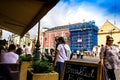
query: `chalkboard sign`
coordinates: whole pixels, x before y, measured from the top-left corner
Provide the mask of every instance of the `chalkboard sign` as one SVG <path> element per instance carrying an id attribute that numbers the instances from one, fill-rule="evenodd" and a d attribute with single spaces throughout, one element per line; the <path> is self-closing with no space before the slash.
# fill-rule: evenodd
<path id="1" fill-rule="evenodd" d="M 101 70 L 102 72 L 101 68 L 102 69 L 101 67 L 102 66 L 96 63 L 91 63 L 83 62 L 69 61 L 65 61 L 65 64 L 63 70 L 62 76 L 62 80 L 101 80 L 101 74 L 102 76 Z"/>

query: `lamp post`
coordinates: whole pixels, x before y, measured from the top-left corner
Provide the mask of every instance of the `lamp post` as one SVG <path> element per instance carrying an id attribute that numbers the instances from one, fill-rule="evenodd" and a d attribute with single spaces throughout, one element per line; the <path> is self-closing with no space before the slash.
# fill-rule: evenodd
<path id="1" fill-rule="evenodd" d="M 37 38 L 38 36 L 37 41 L 35 47 L 36 47 L 34 53 L 33 61 L 34 60 L 35 61 L 40 60 L 40 50 L 39 52 L 40 48 L 39 49 L 40 45 L 39 41 L 40 29 L 40 20 L 38 23 L 38 34 Z"/>

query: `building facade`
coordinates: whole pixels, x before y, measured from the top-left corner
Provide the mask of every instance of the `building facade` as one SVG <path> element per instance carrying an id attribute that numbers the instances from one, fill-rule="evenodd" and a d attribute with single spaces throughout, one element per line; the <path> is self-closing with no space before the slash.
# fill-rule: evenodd
<path id="1" fill-rule="evenodd" d="M 39 39 L 38 38 L 38 33 L 34 38 L 33 40 L 32 38 L 33 44 L 33 46 L 34 48 L 37 42 L 38 39 L 39 41 L 40 47 L 39 46 L 41 53 L 44 49 L 44 32 L 49 29 L 47 28 L 40 27 L 39 38 Z"/>
<path id="2" fill-rule="evenodd" d="M 71 43 L 70 47 L 71 45 L 71 50 L 74 52 L 78 51 L 77 50 L 81 51 L 79 50 L 84 51 L 92 51 L 93 47 L 97 45 L 98 43 L 98 39 L 97 35 L 98 31 L 98 27 L 96 26 L 94 21 L 88 21 L 90 22 L 79 23 L 71 25 L 70 26 L 70 30 L 69 28 L 70 32 L 70 45 Z"/>
<path id="3" fill-rule="evenodd" d="M 113 37 L 114 39 L 114 43 L 113 44 L 119 47 L 120 47 L 120 36 L 119 38 L 120 34 L 120 29 L 118 28 L 107 20 L 106 21 L 99 30 L 98 33 L 98 44 L 99 46 L 107 44 L 105 43 L 106 41 L 106 36 L 108 35 Z"/>
<path id="4" fill-rule="evenodd" d="M 28 45 L 28 43 L 31 43 L 32 45 L 32 40 L 30 38 L 30 34 L 28 33 L 26 33 L 21 39 L 20 36 L 16 34 L 13 34 L 9 36 L 8 40 L 8 44 L 16 44 L 14 45 L 20 44 L 21 47 L 23 47 L 23 45 Z"/>
<path id="5" fill-rule="evenodd" d="M 56 36 L 60 36 L 64 37 L 65 40 L 67 44 L 70 44 L 70 40 L 68 39 L 70 39 L 69 26 L 69 25 L 65 26 L 60 26 L 49 29 L 48 30 L 44 32 L 44 46 L 43 46 L 45 50 L 49 51 L 51 48 L 55 48 L 55 38 Z"/>

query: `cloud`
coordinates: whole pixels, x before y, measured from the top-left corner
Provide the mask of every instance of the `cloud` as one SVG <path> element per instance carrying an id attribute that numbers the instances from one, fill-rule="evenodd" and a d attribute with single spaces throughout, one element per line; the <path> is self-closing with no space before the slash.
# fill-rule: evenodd
<path id="1" fill-rule="evenodd" d="M 52 27 L 62 25 L 66 25 L 70 23 L 72 24 L 73 23 L 82 22 L 83 19 L 87 20 L 85 21 L 95 20 L 95 21 L 98 26 L 100 26 L 104 23 L 106 19 L 111 20 L 112 20 L 113 15 L 112 17 L 112 15 L 107 13 L 107 9 L 104 9 L 100 7 L 96 7 L 93 5 L 87 2 L 81 2 L 80 6 L 79 4 L 78 6 L 78 2 L 76 6 L 70 6 L 74 3 L 70 4 L 66 3 L 68 2 L 60 2 L 57 6 L 52 9 L 41 21 L 41 24 L 44 28 L 44 26 L 47 27 Z M 72 2 L 73 2 L 73 0 L 69 0 Z"/>
<path id="2" fill-rule="evenodd" d="M 99 28 L 103 25 L 106 20 L 109 20 L 113 25 L 115 20 L 116 21 L 116 25 L 119 29 L 120 25 L 120 18 L 119 20 L 120 14 L 120 1 L 118 0 L 60 0 L 58 4 L 46 14 L 47 15 L 43 17 L 40 22 L 41 22 L 41 26 L 44 27 L 50 28 L 53 27 L 65 25 L 81 22 L 83 22 L 83 19 L 85 19 L 85 21 L 89 21 L 94 20 L 96 24 Z M 37 33 L 38 26 L 37 24 L 29 31 L 30 33 L 32 39 Z"/>
<path id="3" fill-rule="evenodd" d="M 114 23 L 114 21 L 116 21 L 116 25 L 120 25 L 120 18 L 119 20 L 120 14 L 119 15 L 120 9 L 120 7 L 118 5 L 119 0 L 114 0 L 116 1 L 112 0 L 61 0 L 55 7 L 48 12 L 48 14 L 41 19 L 41 26 L 43 27 L 47 27 L 49 28 L 59 26 L 71 24 L 81 22 L 83 22 L 83 19 L 85 19 L 85 21 L 89 21 L 94 20 L 96 24 L 99 28 L 103 25 L 106 20 L 108 20 L 112 23 Z M 33 30 L 34 32 L 34 27 Z M 116 10 L 115 8 L 116 6 Z"/>

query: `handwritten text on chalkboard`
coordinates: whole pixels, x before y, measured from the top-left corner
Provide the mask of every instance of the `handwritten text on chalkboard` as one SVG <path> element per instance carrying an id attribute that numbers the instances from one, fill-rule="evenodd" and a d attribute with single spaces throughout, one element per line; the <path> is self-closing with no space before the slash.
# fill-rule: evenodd
<path id="1" fill-rule="evenodd" d="M 64 71 L 64 76 L 63 80 L 97 80 L 97 67 L 95 66 L 79 65 L 71 64 L 66 64 L 65 73 Z"/>

